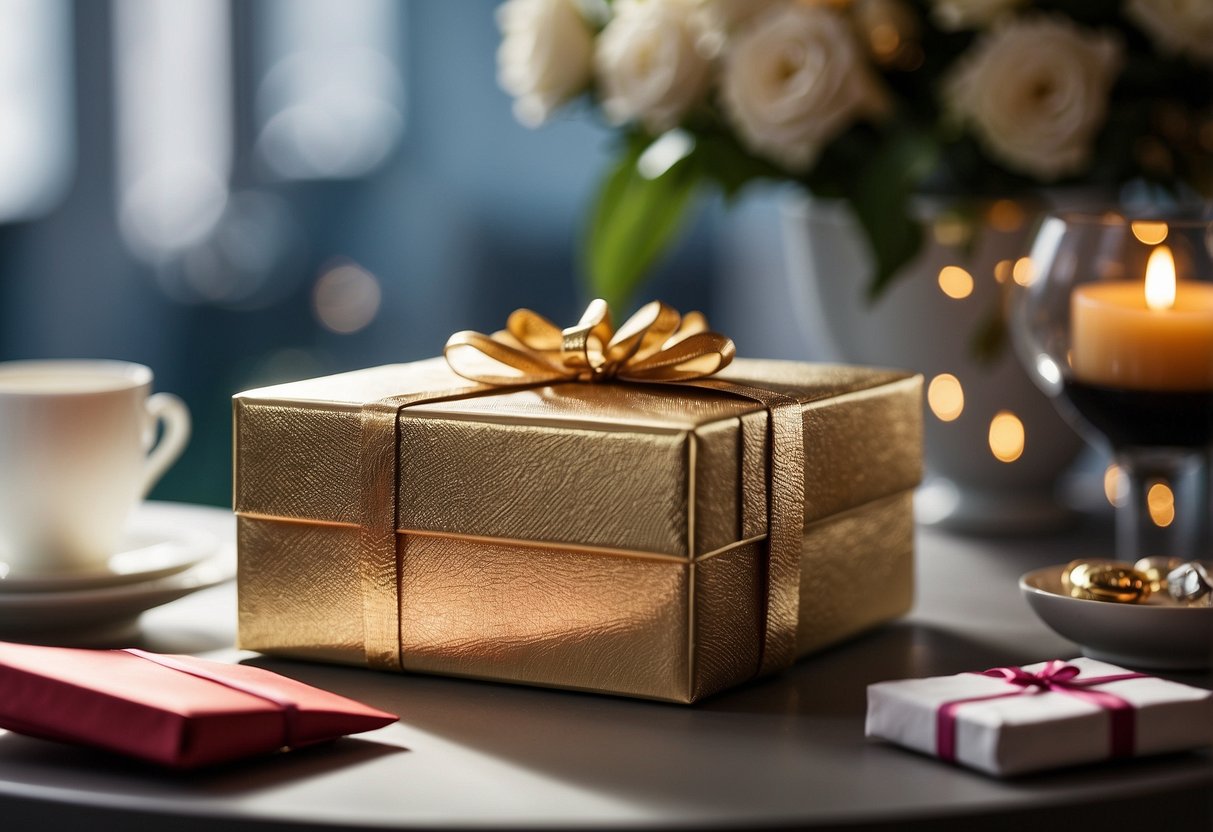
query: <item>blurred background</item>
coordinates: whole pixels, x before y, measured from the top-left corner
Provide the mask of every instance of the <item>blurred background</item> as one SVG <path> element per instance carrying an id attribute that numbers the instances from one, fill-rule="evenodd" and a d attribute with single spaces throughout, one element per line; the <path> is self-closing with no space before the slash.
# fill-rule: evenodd
<path id="1" fill-rule="evenodd" d="M 492 332 L 516 306 L 529 306 L 563 324 L 574 322 L 586 300 L 575 251 L 587 205 L 614 139 L 588 112 L 568 111 L 537 132 L 518 125 L 495 81 L 496 0 L 246 0 L 0 0 L 0 358 L 101 357 L 136 361 L 154 368 L 157 388 L 181 394 L 195 417 L 192 445 L 152 496 L 221 505 L 231 502 L 230 395 L 270 383 L 437 355 L 450 332 L 468 328 Z M 775 199 L 758 190 L 730 210 L 710 203 L 646 292 L 684 309 L 700 308 L 750 356 L 810 358 L 787 305 Z"/>

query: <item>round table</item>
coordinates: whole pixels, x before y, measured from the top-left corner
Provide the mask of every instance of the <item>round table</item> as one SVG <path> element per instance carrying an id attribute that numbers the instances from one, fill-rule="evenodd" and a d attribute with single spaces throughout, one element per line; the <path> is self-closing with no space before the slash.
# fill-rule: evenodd
<path id="1" fill-rule="evenodd" d="M 5 829 L 221 829 L 686 828 L 1008 829 L 1069 827 L 1118 829 L 1146 823 L 1165 830 L 1213 830 L 1213 753 L 1203 752 L 1110 763 L 1002 781 L 863 737 L 865 686 L 879 680 L 952 673 L 1077 655 L 1077 648 L 1037 622 L 1020 596 L 1015 578 L 1029 569 L 1111 549 L 1102 521 L 1050 538 L 967 539 L 924 528 L 918 534 L 918 602 L 908 618 L 800 662 L 790 671 L 687 707 L 594 695 L 273 660 L 235 650 L 235 587 L 227 583 L 145 613 L 140 646 L 160 652 L 190 653 L 225 661 L 248 661 L 401 715 L 397 724 L 333 744 L 204 772 L 173 774 L 96 752 L 0 732 L 0 815 Z M 172 507 L 186 521 L 233 539 L 234 523 L 229 512 L 201 507 Z M 1202 687 L 1213 687 L 1213 673 L 1164 675 Z"/>

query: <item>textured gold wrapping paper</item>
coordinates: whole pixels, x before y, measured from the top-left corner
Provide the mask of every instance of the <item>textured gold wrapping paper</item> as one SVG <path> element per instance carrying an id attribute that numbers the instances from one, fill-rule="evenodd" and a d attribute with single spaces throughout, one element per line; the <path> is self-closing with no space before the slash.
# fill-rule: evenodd
<path id="1" fill-rule="evenodd" d="M 280 655 L 690 702 L 755 676 L 763 658 L 769 454 L 767 409 L 751 399 L 689 385 L 567 383 L 461 394 L 468 387 L 439 360 L 378 368 L 251 391 L 235 398 L 236 469 L 241 647 Z M 906 612 L 912 601 L 911 491 L 921 476 L 921 378 L 897 372 L 740 359 L 715 378 L 796 399 L 803 409 L 805 515 L 794 650 L 799 656 Z M 367 570 L 364 489 L 366 471 L 395 465 L 395 546 Z M 386 448 L 366 440 L 386 423 Z M 373 406 L 388 397 L 404 397 L 405 408 Z"/>

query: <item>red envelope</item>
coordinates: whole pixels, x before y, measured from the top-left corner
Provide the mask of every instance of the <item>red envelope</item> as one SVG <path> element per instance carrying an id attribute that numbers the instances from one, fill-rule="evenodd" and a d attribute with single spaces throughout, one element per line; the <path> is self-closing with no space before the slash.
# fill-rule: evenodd
<path id="1" fill-rule="evenodd" d="M 0 728 L 42 738 L 97 747 L 177 768 L 194 768 L 316 743 L 379 728 L 395 721 L 398 717 L 259 668 L 208 661 L 187 656 L 158 655 L 136 650 L 103 651 L 34 646 L 0 642 Z"/>

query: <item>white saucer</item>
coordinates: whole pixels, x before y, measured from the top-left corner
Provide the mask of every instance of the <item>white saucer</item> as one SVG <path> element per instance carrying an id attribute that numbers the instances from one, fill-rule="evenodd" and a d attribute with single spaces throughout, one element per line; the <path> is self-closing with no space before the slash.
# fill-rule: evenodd
<path id="1" fill-rule="evenodd" d="M 1195 670 L 1213 666 L 1213 607 L 1185 607 L 1170 604 L 1161 599 L 1141 604 L 1123 604 L 1073 598 L 1065 592 L 1061 579 L 1066 565 L 1057 565 L 1025 573 L 1019 581 L 1020 588 L 1032 609 L 1046 624 L 1060 635 L 1077 643 L 1088 657 L 1120 665 L 1159 670 Z"/>
<path id="2" fill-rule="evenodd" d="M 145 611 L 201 590 L 232 580 L 236 573 L 235 523 L 230 515 L 209 508 L 162 502 L 146 502 L 137 508 L 130 529 L 157 529 L 169 539 L 164 529 L 173 529 L 172 541 L 207 539 L 208 547 L 192 563 L 177 571 L 150 578 L 146 573 L 132 582 L 57 591 L 0 592 L 0 639 L 80 646 L 113 646 L 117 643 L 128 643 L 137 633 L 138 618 Z"/>
<path id="3" fill-rule="evenodd" d="M 7 565 L 0 561 L 0 593 L 59 592 L 86 590 L 149 581 L 184 571 L 215 552 L 219 542 L 207 532 L 137 517 L 124 533 L 117 552 L 104 564 L 92 570 L 57 574 L 42 574 L 28 575 L 10 572 Z"/>
<path id="4" fill-rule="evenodd" d="M 29 637 L 46 637 L 62 633 L 80 633 L 90 628 L 103 627 L 111 628 L 118 624 L 130 622 L 144 611 L 200 590 L 228 581 L 235 576 L 236 562 L 234 546 L 224 545 L 212 556 L 183 571 L 147 581 L 93 589 L 59 592 L 25 592 L 0 595 L 0 636 Z"/>

